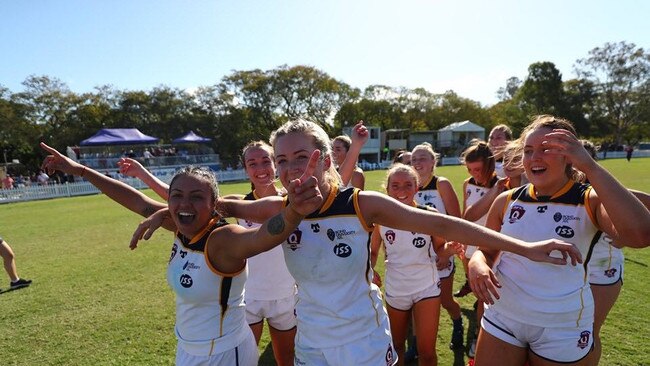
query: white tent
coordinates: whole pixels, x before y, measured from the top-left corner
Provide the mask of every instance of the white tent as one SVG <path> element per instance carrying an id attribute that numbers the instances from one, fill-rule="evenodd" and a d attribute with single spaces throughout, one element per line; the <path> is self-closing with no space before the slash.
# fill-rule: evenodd
<path id="1" fill-rule="evenodd" d="M 463 146 L 472 139 L 476 138 L 483 140 L 485 139 L 485 129 L 482 127 L 468 120 L 460 122 L 455 122 L 439 130 L 438 131 L 438 148 Z"/>

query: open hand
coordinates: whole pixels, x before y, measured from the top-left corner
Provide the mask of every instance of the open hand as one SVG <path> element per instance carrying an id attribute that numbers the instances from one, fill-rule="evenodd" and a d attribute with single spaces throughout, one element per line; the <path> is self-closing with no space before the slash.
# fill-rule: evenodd
<path id="1" fill-rule="evenodd" d="M 153 234 L 156 230 L 162 226 L 166 218 L 169 217 L 169 208 L 165 208 L 158 211 L 152 215 L 141 222 L 136 229 L 129 244 L 129 248 L 133 250 L 137 248 L 138 241 L 143 240 L 148 240 Z"/>
<path id="2" fill-rule="evenodd" d="M 526 251 L 524 255 L 528 258 L 534 261 L 543 262 L 559 265 L 566 265 L 569 258 L 573 266 L 583 262 L 581 253 L 575 245 L 565 242 L 553 239 L 551 240 L 546 240 L 537 242 L 529 243 Z M 561 257 L 550 255 L 555 251 L 559 252 Z"/>
<path id="3" fill-rule="evenodd" d="M 484 261 L 478 260 L 470 260 L 468 267 L 468 279 L 473 292 L 478 299 L 478 300 L 488 304 L 494 304 L 494 300 L 499 298 L 499 294 L 497 290 L 501 286 L 493 271 Z"/>

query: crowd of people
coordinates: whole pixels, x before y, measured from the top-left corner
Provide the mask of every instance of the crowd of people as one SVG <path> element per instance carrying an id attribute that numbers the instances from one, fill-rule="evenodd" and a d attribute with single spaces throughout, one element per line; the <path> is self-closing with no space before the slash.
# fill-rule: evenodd
<path id="1" fill-rule="evenodd" d="M 461 157 L 468 171 L 460 201 L 449 180 L 435 174 L 437 155 L 428 142 L 397 154 L 385 180 L 386 194 L 364 190 L 365 180 L 356 162 L 369 133 L 362 122 L 355 126 L 351 137 L 339 136 L 331 140 L 318 124 L 303 120 L 289 121 L 273 132 L 268 142 L 253 141 L 242 150 L 242 164 L 251 182 L 250 191 L 221 198 L 213 172 L 192 166 L 180 170 L 168 185 L 154 177 L 138 161 L 126 156 L 118 162 L 121 174 L 140 178 L 167 202 L 162 204 L 125 184 L 77 162 L 42 143 L 48 154 L 42 169 L 83 177 L 115 201 L 146 218 L 137 228 L 130 246 L 134 249 L 160 227 L 175 232 L 166 278 L 176 297 L 177 365 L 256 365 L 258 358 L 257 347 L 265 322 L 269 328 L 275 360 L 280 365 L 401 365 L 412 356 L 422 365 L 437 365 L 437 344 L 441 305 L 450 316 L 453 326 L 449 344 L 452 349 L 466 349 L 476 365 L 596 365 L 600 356 L 599 331 L 621 288 L 623 268 L 621 246 L 642 247 L 650 245 L 650 195 L 627 190 L 591 157 L 568 120 L 551 116 L 538 116 L 515 140 L 507 126 L 500 125 L 491 130 L 488 141 L 472 141 Z M 477 296 L 477 326 L 472 344 L 465 345 L 462 312 L 454 296 Z M 460 257 L 468 282 L 454 294 L 453 279 L 456 268 L 454 257 Z M 386 273 L 383 280 L 374 270 L 383 247 Z M 236 217 L 236 224 L 224 220 Z"/>

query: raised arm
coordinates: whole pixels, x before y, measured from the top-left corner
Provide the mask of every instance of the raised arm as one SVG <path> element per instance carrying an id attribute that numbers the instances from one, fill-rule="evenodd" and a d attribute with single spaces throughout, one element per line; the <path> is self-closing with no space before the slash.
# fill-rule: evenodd
<path id="1" fill-rule="evenodd" d="M 119 167 L 119 172 L 124 175 L 137 178 L 141 180 L 162 198 L 166 201 L 169 199 L 169 185 L 159 179 L 141 165 L 137 160 L 129 158 L 122 158 L 116 163 Z"/>
<path id="2" fill-rule="evenodd" d="M 130 210 L 142 216 L 146 217 L 163 208 L 167 207 L 167 204 L 155 201 L 129 185 L 107 176 L 90 168 L 73 161 L 45 143 L 39 145 L 50 154 L 44 160 L 41 168 L 51 173 L 58 170 L 71 175 L 81 176 L 88 181 L 113 200 Z"/>
<path id="3" fill-rule="evenodd" d="M 509 251 L 527 257 L 532 260 L 560 264 L 566 264 L 567 258 L 571 258 L 571 263 L 582 262 L 581 256 L 577 248 L 573 245 L 565 242 L 554 240 L 548 240 L 532 243 L 528 243 L 505 235 L 462 219 L 451 216 L 410 207 L 376 192 L 362 191 L 359 195 L 359 204 L 362 215 L 367 224 L 377 223 L 395 228 L 437 236 L 463 243 L 472 243 L 478 246 L 495 249 Z M 564 258 L 556 258 L 549 255 L 554 250 L 559 250 Z"/>
<path id="4" fill-rule="evenodd" d="M 348 184 L 353 177 L 360 152 L 363 146 L 369 138 L 369 134 L 368 129 L 364 126 L 363 121 L 359 121 L 353 128 L 351 139 L 352 141 L 350 148 L 347 153 L 344 162 L 339 167 L 339 173 L 341 176 L 342 182 L 344 186 Z M 361 179 L 357 177 L 355 182 L 352 183 L 365 185 L 365 177 L 363 182 L 358 181 Z"/>
<path id="5" fill-rule="evenodd" d="M 301 177 L 290 182 L 288 189 L 289 205 L 285 207 L 277 214 L 264 222 L 259 228 L 247 229 L 237 225 L 227 225 L 216 230 L 211 234 L 208 243 L 208 258 L 215 269 L 225 273 L 233 273 L 242 269 L 247 258 L 269 250 L 285 241 L 295 230 L 304 217 L 316 210 L 322 205 L 323 198 L 318 186 L 318 182 L 313 173 L 320 155 L 320 150 L 315 150 L 311 157 L 307 168 Z"/>
<path id="6" fill-rule="evenodd" d="M 220 198 L 217 204 L 218 210 L 221 216 L 226 217 L 234 217 L 247 220 L 254 222 L 261 223 L 276 215 L 282 210 L 284 198 L 279 196 L 272 196 L 266 197 L 256 200 L 244 200 L 236 197 L 226 196 L 229 198 Z"/>
<path id="7" fill-rule="evenodd" d="M 594 191 L 590 195 L 590 202 L 600 229 L 607 233 L 615 242 L 622 243 L 627 246 L 639 248 L 650 245 L 650 213 L 640 200 L 629 191 L 605 169 L 592 158 L 577 138 L 566 130 L 555 130 L 546 135 L 546 139 L 543 143 L 548 149 L 545 153 L 562 155 L 571 161 L 574 167 L 585 173 Z M 601 192 L 600 196 L 597 192 Z"/>
<path id="8" fill-rule="evenodd" d="M 500 178 L 494 186 L 482 197 L 478 201 L 473 204 L 466 207 L 464 213 L 463 218 L 469 221 L 477 221 L 486 214 L 489 210 L 493 202 L 497 197 L 501 193 L 505 190 L 506 178 Z"/>

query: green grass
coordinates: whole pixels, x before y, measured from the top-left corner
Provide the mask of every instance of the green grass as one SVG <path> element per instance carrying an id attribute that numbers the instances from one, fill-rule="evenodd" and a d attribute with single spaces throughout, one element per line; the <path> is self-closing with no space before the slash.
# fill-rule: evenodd
<path id="1" fill-rule="evenodd" d="M 101 195 L 0 205 L 1 234 L 15 250 L 19 274 L 34 280 L 32 287 L 0 294 L 0 325 L 3 330 L 0 336 L 0 365 L 146 365 L 173 364 L 175 351 L 174 325 L 174 297 L 164 281 L 172 233 L 161 231 L 135 251 L 128 250 L 128 242 L 140 218 Z M 619 299 L 603 329 L 603 350 L 602 365 L 650 365 L 650 343 L 646 341 L 646 333 L 650 326 L 650 288 L 645 281 L 649 277 L 650 250 L 626 250 L 625 284 Z M 650 191 L 650 159 L 634 159 L 629 163 L 622 159 L 605 161 L 601 163 L 630 188 Z M 443 310 L 438 341 L 439 365 L 460 365 L 467 361 L 463 354 L 451 352 L 447 347 L 451 331 L 451 322 Z M 462 181 L 467 175 L 462 167 L 439 167 L 436 174 L 450 178 L 460 196 Z M 367 188 L 380 190 L 385 171 L 366 172 Z M 261 357 L 260 365 L 274 365 L 266 332 L 260 346 Z M 243 193 L 249 191 L 249 183 L 221 184 L 222 194 Z M 472 315 L 472 296 L 461 299 L 466 326 Z M 463 277 L 462 268 L 456 275 L 456 287 L 461 285 Z M 2 287 L 8 285 L 7 276 L 0 276 Z"/>

